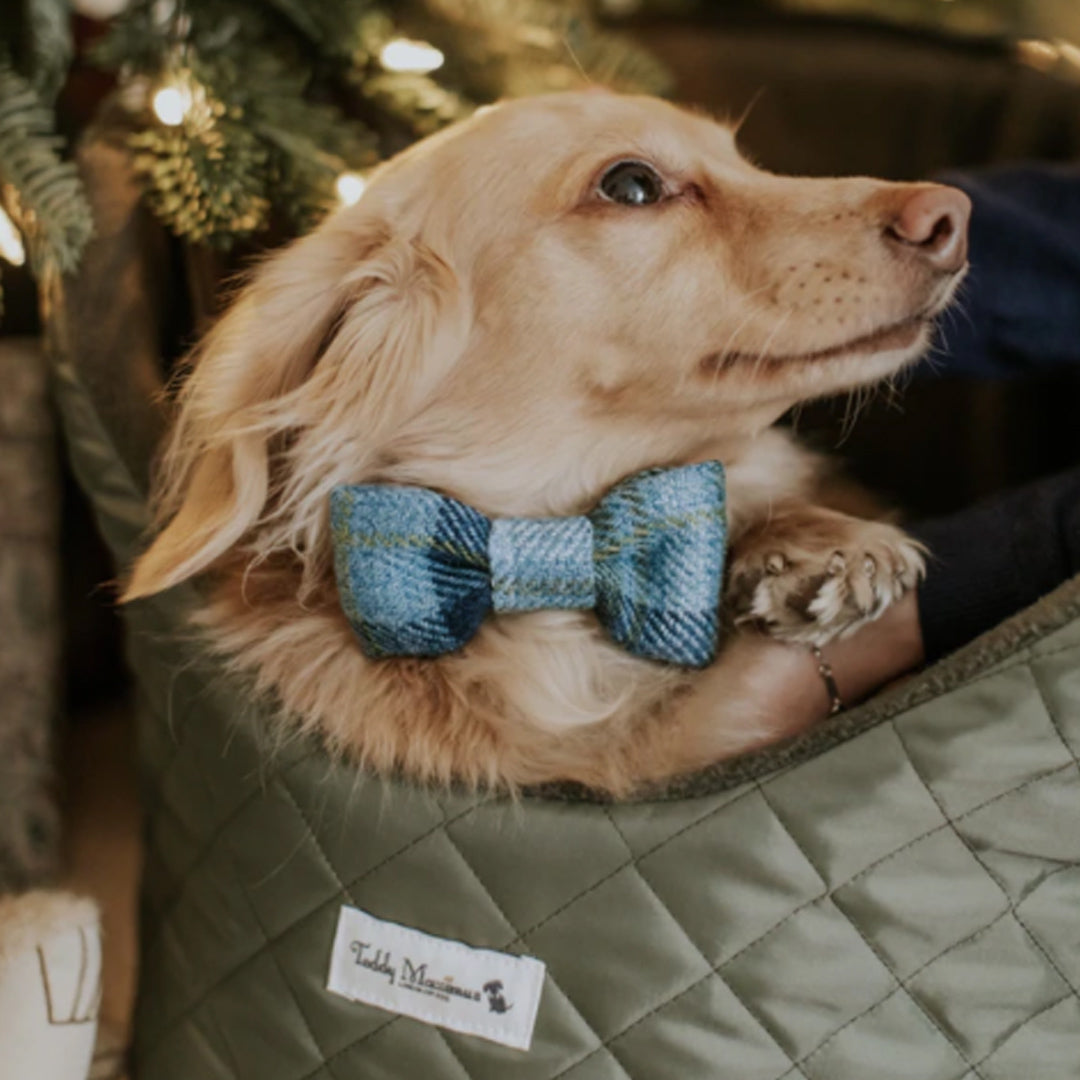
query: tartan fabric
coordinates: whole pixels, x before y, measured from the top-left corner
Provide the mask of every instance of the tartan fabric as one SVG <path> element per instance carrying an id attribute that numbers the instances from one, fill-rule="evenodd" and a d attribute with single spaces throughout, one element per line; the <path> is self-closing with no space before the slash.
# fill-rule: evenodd
<path id="1" fill-rule="evenodd" d="M 379 485 L 344 485 L 331 492 L 331 518 L 336 575 L 342 607 L 368 656 L 438 656 L 462 647 L 473 637 L 487 613 L 560 608 L 593 609 L 613 639 L 630 652 L 646 658 L 697 667 L 706 665 L 715 657 L 726 543 L 724 470 L 718 461 L 676 468 L 647 470 L 619 483 L 587 517 L 490 520 L 466 504 L 426 489 Z"/>
<path id="2" fill-rule="evenodd" d="M 529 611 L 548 608 L 589 609 L 595 606 L 596 596 L 593 556 L 594 532 L 592 524 L 586 516 L 552 520 L 515 518 L 493 520 L 489 542 L 494 608 L 497 612 Z"/>
<path id="3" fill-rule="evenodd" d="M 716 657 L 719 607 L 727 540 L 724 471 L 717 461 L 672 470 L 647 470 L 614 487 L 590 515 L 596 535 L 597 615 L 614 640 L 631 652 L 650 659 L 667 660 L 677 655 L 685 666 L 704 667 Z"/>
<path id="4" fill-rule="evenodd" d="M 331 493 L 331 522 L 337 583 L 342 607 L 367 654 L 375 658 L 393 655 L 433 656 L 452 651 L 473 637 L 491 606 L 491 587 L 487 549 L 490 520 L 465 504 L 426 489 L 388 486 L 342 486 Z"/>

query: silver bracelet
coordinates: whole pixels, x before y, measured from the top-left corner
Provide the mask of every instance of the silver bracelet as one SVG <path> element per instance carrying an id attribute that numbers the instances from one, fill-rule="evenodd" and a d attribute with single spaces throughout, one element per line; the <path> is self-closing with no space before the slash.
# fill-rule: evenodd
<path id="1" fill-rule="evenodd" d="M 824 658 L 820 649 L 817 645 L 811 645 L 810 650 L 816 661 L 819 673 L 823 681 L 830 700 L 828 716 L 833 716 L 844 710 L 844 703 L 839 691 L 831 666 Z"/>

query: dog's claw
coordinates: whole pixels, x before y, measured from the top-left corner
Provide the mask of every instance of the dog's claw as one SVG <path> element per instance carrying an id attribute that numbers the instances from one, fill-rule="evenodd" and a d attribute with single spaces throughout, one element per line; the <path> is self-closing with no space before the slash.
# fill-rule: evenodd
<path id="1" fill-rule="evenodd" d="M 775 543 L 751 545 L 748 551 L 735 553 L 726 604 L 736 626 L 751 626 L 779 640 L 817 645 L 846 636 L 862 625 L 879 617 L 887 608 L 915 586 L 925 570 L 921 547 L 892 525 L 850 519 L 851 543 L 841 549 L 831 545 L 815 551 L 813 543 L 795 535 L 788 550 L 778 550 Z"/>
<path id="2" fill-rule="evenodd" d="M 768 557 L 766 561 L 766 572 L 772 575 L 779 575 L 788 569 L 788 561 L 781 552 L 773 552 Z"/>

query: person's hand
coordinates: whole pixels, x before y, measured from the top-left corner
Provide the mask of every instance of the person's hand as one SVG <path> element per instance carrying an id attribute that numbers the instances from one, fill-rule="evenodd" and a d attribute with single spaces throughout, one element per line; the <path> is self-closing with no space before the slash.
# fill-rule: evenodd
<path id="1" fill-rule="evenodd" d="M 844 708 L 850 707 L 884 686 L 919 667 L 924 660 L 923 645 L 918 615 L 917 595 L 913 590 L 892 606 L 877 620 L 865 625 L 849 638 L 833 642 L 821 649 L 822 657 L 830 665 Z M 790 731 L 806 729 L 829 715 L 831 704 L 830 696 L 813 652 L 802 646 L 770 643 L 771 654 L 763 658 L 770 671 L 775 670 L 775 679 L 770 680 L 765 706 L 768 713 L 784 718 L 784 728 Z"/>

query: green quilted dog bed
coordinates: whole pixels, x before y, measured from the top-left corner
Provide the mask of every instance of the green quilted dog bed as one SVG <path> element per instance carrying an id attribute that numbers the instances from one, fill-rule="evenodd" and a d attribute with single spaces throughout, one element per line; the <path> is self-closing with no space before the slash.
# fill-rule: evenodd
<path id="1" fill-rule="evenodd" d="M 130 608 L 130 654 L 140 696 L 140 746 L 147 818 L 141 973 L 135 1052 L 136 1076 L 147 1080 L 783 1080 L 1077 1080 L 1080 1064 L 1080 583 L 1075 581 L 951 659 L 791 745 L 714 768 L 645 803 L 603 804 L 568 790 L 508 801 L 426 791 L 356 773 L 304 740 L 269 747 L 259 705 L 202 659 L 183 622 L 192 594 L 182 589 Z M 468 982 L 431 963 L 419 1020 L 327 990 L 331 963 L 386 982 L 407 957 L 348 934 L 334 947 L 343 906 L 407 928 L 442 955 L 476 957 L 432 938 L 538 959 L 545 965 L 529 1050 L 494 1040 L 510 1026 L 527 1043 L 531 1002 L 508 993 L 502 981 Z M 147 519 L 140 487 L 74 366 L 59 363 L 57 389 L 73 461 L 119 561 L 128 562 Z M 436 1025 L 451 1007 L 476 1014 L 462 1029 Z"/>

